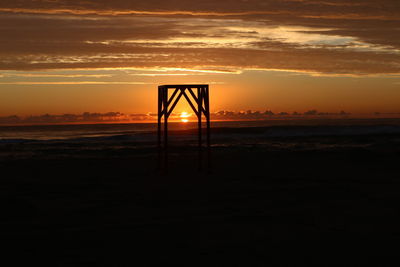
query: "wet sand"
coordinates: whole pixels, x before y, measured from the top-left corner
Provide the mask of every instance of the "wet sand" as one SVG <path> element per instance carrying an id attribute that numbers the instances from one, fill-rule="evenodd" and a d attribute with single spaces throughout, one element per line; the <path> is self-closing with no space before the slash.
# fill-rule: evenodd
<path id="1" fill-rule="evenodd" d="M 399 206 L 400 194 L 400 134 L 382 134 L 300 137 L 270 137 L 264 140 L 248 138 L 245 130 L 229 129 L 232 138 L 218 137 L 217 129 L 212 150 L 212 173 L 197 171 L 197 151 L 192 139 L 181 141 L 178 136 L 188 136 L 190 132 L 176 132 L 171 144 L 168 175 L 157 172 L 157 151 L 150 141 L 148 145 L 125 139 L 96 142 L 92 140 L 76 143 L 67 141 L 11 144 L 2 145 L 1 171 L 1 239 L 16 256 L 13 263 L 48 263 L 54 266 L 142 266 L 171 264 L 190 266 L 287 266 L 311 265 L 328 266 L 380 265 L 389 259 L 367 252 L 372 248 L 398 240 L 400 232 Z"/>

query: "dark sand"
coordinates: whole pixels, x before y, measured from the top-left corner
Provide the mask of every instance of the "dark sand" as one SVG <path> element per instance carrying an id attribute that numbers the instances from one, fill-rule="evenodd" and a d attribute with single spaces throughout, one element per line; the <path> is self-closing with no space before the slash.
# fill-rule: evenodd
<path id="1" fill-rule="evenodd" d="M 246 134 L 249 130 L 220 129 L 215 131 L 212 152 L 212 174 L 197 172 L 197 154 L 194 140 L 177 141 L 179 136 L 186 136 L 189 132 L 177 133 L 171 148 L 168 176 L 156 172 L 156 151 L 151 140 L 147 145 L 128 139 L 76 142 L 63 141 L 5 144 L 1 145 L 1 240 L 8 248 L 3 255 L 17 255 L 13 260 L 18 267 L 22 261 L 29 266 L 38 263 L 54 266 L 148 266 L 153 264 L 195 266 L 301 266 L 305 265 L 332 266 L 396 266 L 386 256 L 395 254 L 397 244 L 388 246 L 392 241 L 397 242 L 400 232 L 399 208 L 400 192 L 400 134 L 378 134 L 342 136 L 286 137 L 256 138 L 249 138 Z M 376 248 L 391 247 L 384 256 L 377 254 Z M 217 137 L 220 132 L 227 132 L 236 138 Z"/>

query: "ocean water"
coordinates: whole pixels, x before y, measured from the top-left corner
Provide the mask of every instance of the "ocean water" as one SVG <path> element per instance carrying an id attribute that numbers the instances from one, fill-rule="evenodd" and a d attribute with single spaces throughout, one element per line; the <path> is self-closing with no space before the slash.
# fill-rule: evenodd
<path id="1" fill-rule="evenodd" d="M 262 135 L 268 137 L 303 136 L 344 135 L 385 134 L 400 133 L 400 119 L 339 119 L 325 120 L 314 119 L 310 120 L 274 120 L 252 121 L 230 121 L 212 122 L 213 135 L 225 135 L 230 136 L 239 135 L 243 136 Z M 14 126 L 0 126 L 0 143 L 12 143 L 30 140 L 43 141 L 53 140 L 96 139 L 126 136 L 141 138 L 156 133 L 157 129 L 157 123 L 133 123 L 129 124 L 116 124 L 50 125 Z M 197 130 L 198 124 L 195 122 L 181 123 L 182 122 L 169 122 L 169 132 Z"/>
<path id="2" fill-rule="evenodd" d="M 400 153 L 400 120 L 317 120 L 284 120 L 213 122 L 211 126 L 211 145 L 214 151 L 241 151 L 245 153 L 257 151 L 261 153 L 270 152 L 295 151 L 343 151 L 362 151 L 372 151 L 396 153 Z M 154 157 L 157 150 L 157 124 L 153 123 L 141 124 L 102 124 L 80 125 L 4 126 L 0 127 L 0 163 L 11 160 L 32 159 L 47 159 L 98 158 L 122 158 L 134 155 Z M 190 152 L 196 151 L 198 143 L 197 134 L 197 123 L 169 123 L 169 148 L 174 153 Z"/>

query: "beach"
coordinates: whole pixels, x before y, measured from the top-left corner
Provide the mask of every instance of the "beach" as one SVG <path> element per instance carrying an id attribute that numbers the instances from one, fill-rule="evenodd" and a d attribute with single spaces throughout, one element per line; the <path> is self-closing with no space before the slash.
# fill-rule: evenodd
<path id="1" fill-rule="evenodd" d="M 322 266 L 343 265 L 344 254 L 350 257 L 347 263 L 370 264 L 381 260 L 373 254 L 357 254 L 353 248 L 366 249 L 372 244 L 385 244 L 396 240 L 400 232 L 398 210 L 399 194 L 400 124 L 398 119 L 387 121 L 329 121 L 324 124 L 307 122 L 268 126 L 257 124 L 240 127 L 224 126 L 212 128 L 211 169 L 198 170 L 198 156 L 195 129 L 172 129 L 167 174 L 157 170 L 156 132 L 148 130 L 97 136 L 45 140 L 39 139 L 5 139 L 0 143 L 1 193 L 1 239 L 20 253 L 15 262 L 47 262 L 55 266 L 140 266 L 173 264 L 191 266 L 298 266 L 309 262 Z M 337 257 L 331 256 L 330 245 L 336 245 Z M 303 254 L 310 242 L 314 248 Z"/>

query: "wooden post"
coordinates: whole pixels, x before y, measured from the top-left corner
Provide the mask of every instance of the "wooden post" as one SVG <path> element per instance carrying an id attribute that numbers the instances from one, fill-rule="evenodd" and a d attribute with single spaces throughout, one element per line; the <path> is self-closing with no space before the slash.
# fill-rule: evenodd
<path id="1" fill-rule="evenodd" d="M 207 122 L 207 161 L 208 169 L 210 172 L 211 166 L 211 146 L 210 133 L 211 129 L 210 120 L 210 112 L 209 93 L 209 87 L 207 86 L 203 89 L 205 89 L 205 93 L 206 97 L 205 98 L 205 110 L 206 114 L 205 114 Z"/>
<path id="2" fill-rule="evenodd" d="M 168 166 L 168 88 L 163 88 L 163 92 L 164 108 L 164 168 L 165 172 L 167 172 Z"/>
<path id="3" fill-rule="evenodd" d="M 199 170 L 203 169 L 202 168 L 202 106 L 203 98 L 202 89 L 200 86 L 198 89 L 197 87 L 198 113 L 198 141 L 199 159 Z"/>
<path id="4" fill-rule="evenodd" d="M 158 164 L 157 169 L 160 170 L 162 166 L 161 165 L 161 127 L 162 109 L 162 99 L 161 90 L 162 90 L 159 86 L 158 88 L 158 118 L 157 135 L 157 139 L 158 157 Z"/>

